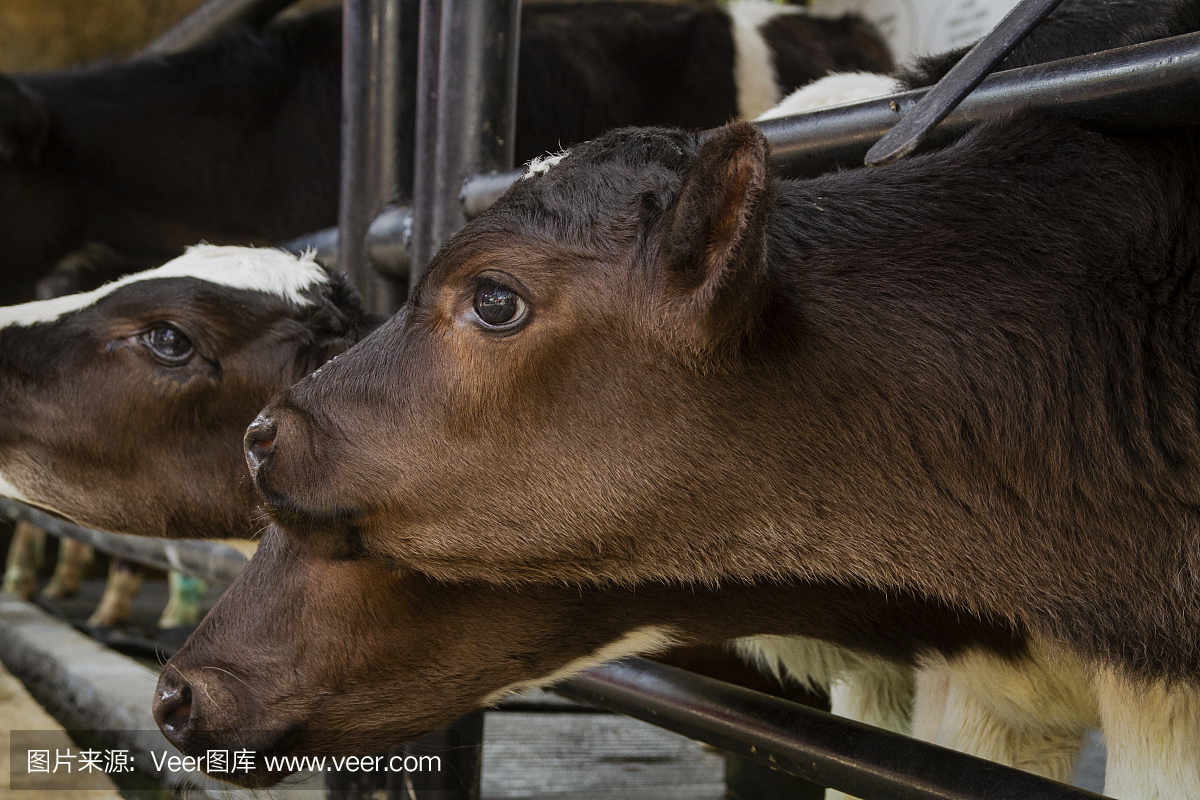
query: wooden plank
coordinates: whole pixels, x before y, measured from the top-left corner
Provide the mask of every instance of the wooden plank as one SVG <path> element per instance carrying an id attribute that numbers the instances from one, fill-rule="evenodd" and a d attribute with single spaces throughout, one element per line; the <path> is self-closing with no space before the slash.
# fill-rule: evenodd
<path id="1" fill-rule="evenodd" d="M 716 800 L 724 795 L 724 757 L 699 743 L 627 717 L 600 713 L 545 713 L 508 711 L 489 713 L 485 719 L 482 792 L 484 800 L 531 798 L 546 800 Z"/>

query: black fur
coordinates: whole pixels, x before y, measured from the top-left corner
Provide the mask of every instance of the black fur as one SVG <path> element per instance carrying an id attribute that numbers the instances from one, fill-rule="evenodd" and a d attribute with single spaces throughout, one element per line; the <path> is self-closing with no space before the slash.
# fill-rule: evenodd
<path id="1" fill-rule="evenodd" d="M 120 274 L 155 265 L 179 254 L 184 246 L 203 240 L 223 244 L 271 244 L 336 224 L 338 190 L 341 59 L 340 12 L 334 9 L 271 25 L 261 32 L 240 32 L 180 55 L 23 78 L 0 95 L 0 162 L 14 149 L 11 163 L 0 163 L 0 241 L 7 253 L 0 305 L 33 298 L 35 280 L 56 265 L 55 290 L 88 288 Z M 663 124 L 706 129 L 726 122 L 738 111 L 732 75 L 733 49 L 728 16 L 717 7 L 631 3 L 533 4 L 522 13 L 516 146 L 518 162 L 588 139 L 618 125 Z M 828 30 L 838 43 L 809 48 L 794 42 L 776 58 L 787 90 L 832 65 L 881 70 L 891 66 L 886 53 L 860 22 L 847 36 L 844 22 L 812 21 L 800 35 L 816 38 Z"/>

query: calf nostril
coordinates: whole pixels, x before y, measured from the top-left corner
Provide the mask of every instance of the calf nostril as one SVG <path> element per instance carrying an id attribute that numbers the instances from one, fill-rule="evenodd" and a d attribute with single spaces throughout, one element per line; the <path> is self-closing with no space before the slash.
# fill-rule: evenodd
<path id="1" fill-rule="evenodd" d="M 155 714 L 161 727 L 166 734 L 177 736 L 182 735 L 192 717 L 192 692 L 190 686 L 184 682 L 176 683 L 172 682 L 160 687 L 160 692 L 155 705 Z"/>
<path id="2" fill-rule="evenodd" d="M 260 415 L 247 429 L 244 440 L 245 453 L 248 465 L 253 474 L 257 471 L 273 447 L 277 429 L 276 423 L 272 419 Z"/>

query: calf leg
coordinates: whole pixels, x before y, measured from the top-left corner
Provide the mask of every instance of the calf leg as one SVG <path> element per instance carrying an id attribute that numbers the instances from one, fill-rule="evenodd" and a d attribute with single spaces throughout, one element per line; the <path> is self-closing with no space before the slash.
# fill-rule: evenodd
<path id="1" fill-rule="evenodd" d="M 18 521 L 15 525 L 7 557 L 1 590 L 26 600 L 32 597 L 36 590 L 37 573 L 44 559 L 45 531 L 25 521 Z"/>
<path id="2" fill-rule="evenodd" d="M 72 596 L 78 592 L 94 560 L 94 551 L 90 545 L 68 538 L 61 538 L 59 553 L 55 571 L 50 581 L 42 591 L 42 596 L 48 599 L 58 599 Z"/>
<path id="3" fill-rule="evenodd" d="M 1141 681 L 1112 669 L 1104 669 L 1092 679 L 1103 723 L 1103 731 L 1108 753 L 1104 794 L 1119 800 L 1172 800 L 1200 797 L 1200 688 L 1181 682 L 1169 685 Z"/>
<path id="4" fill-rule="evenodd" d="M 171 570 L 168 575 L 169 597 L 168 603 L 158 622 L 158 627 L 163 628 L 196 625 L 199 620 L 202 600 L 207 587 L 203 580 Z"/>
<path id="5" fill-rule="evenodd" d="M 909 735 L 911 728 L 914 697 L 913 669 L 871 659 L 862 659 L 858 665 L 837 675 L 830 685 L 831 710 L 834 714 L 899 733 Z M 826 789 L 825 800 L 853 800 L 852 796 L 835 789 Z"/>
<path id="6" fill-rule="evenodd" d="M 96 609 L 87 621 L 87 625 L 94 627 L 111 627 L 126 619 L 130 612 L 132 600 L 140 589 L 143 579 L 143 569 L 139 566 L 123 560 L 114 558 L 110 566 L 108 580 L 104 593 Z"/>

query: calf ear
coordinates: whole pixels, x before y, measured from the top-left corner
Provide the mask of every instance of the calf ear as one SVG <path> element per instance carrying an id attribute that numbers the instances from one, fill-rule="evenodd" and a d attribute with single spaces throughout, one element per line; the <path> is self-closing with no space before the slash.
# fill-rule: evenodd
<path id="1" fill-rule="evenodd" d="M 698 349 L 706 352 L 735 345 L 749 334 L 761 315 L 767 292 L 765 238 L 771 195 L 768 168 L 768 147 L 764 136 L 750 123 L 736 123 L 719 130 L 703 143 L 696 159 L 684 173 L 681 185 L 665 215 L 661 253 L 670 304 L 681 307 L 684 335 Z"/>
<path id="2" fill-rule="evenodd" d="M 48 113 L 40 101 L 10 78 L 0 74 L 0 160 L 33 164 L 38 162 L 48 130 Z"/>

